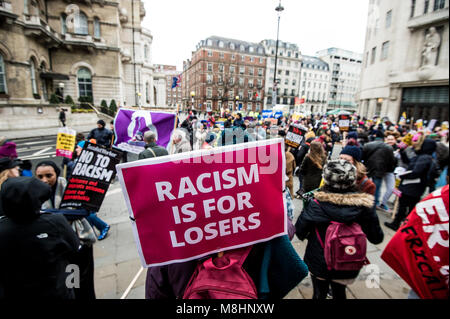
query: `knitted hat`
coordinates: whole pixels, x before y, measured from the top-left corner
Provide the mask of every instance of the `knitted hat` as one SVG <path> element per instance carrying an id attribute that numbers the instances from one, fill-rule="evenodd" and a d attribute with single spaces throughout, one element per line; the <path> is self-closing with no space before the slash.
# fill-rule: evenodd
<path id="1" fill-rule="evenodd" d="M 354 158 L 356 161 L 361 162 L 362 153 L 360 147 L 347 145 L 347 146 L 343 148 L 340 154 L 343 154 L 348 155 Z"/>
<path id="2" fill-rule="evenodd" d="M 76 145 L 79 147 L 83 148 L 85 144 L 85 143 L 84 139 L 83 141 L 81 141 Z"/>
<path id="3" fill-rule="evenodd" d="M 348 133 L 347 138 L 352 138 L 357 139 L 358 137 L 357 132 L 353 131 L 352 131 Z"/>
<path id="4" fill-rule="evenodd" d="M 324 168 L 323 173 L 323 177 L 325 185 L 332 189 L 340 191 L 344 191 L 350 189 L 354 186 L 356 182 L 357 176 L 356 168 L 350 162 L 343 160 L 333 160 L 328 162 Z"/>

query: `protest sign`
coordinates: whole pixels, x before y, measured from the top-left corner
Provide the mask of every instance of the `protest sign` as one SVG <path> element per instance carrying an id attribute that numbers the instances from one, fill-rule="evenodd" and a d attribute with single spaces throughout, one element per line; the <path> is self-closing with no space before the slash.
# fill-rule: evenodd
<path id="1" fill-rule="evenodd" d="M 106 147 L 86 142 L 73 170 L 72 174 L 63 196 L 60 208 L 82 208 L 91 211 L 99 211 L 103 200 L 108 189 L 116 174 L 116 170 L 115 166 L 120 163 L 122 154 L 120 151 L 107 149 Z"/>
<path id="2" fill-rule="evenodd" d="M 290 146 L 294 148 L 298 148 L 302 142 L 307 130 L 306 128 L 300 125 L 297 125 L 293 124 L 295 125 L 290 125 L 285 139 L 285 143 Z"/>
<path id="3" fill-rule="evenodd" d="M 429 123 L 427 127 L 427 128 L 428 131 L 432 131 L 434 128 L 437 122 L 437 120 L 436 119 L 432 119 Z"/>
<path id="4" fill-rule="evenodd" d="M 262 118 L 264 119 L 272 117 L 272 113 L 273 114 L 271 110 L 263 110 L 262 113 Z"/>
<path id="5" fill-rule="evenodd" d="M 71 159 L 73 151 L 74 151 L 76 138 L 76 131 L 72 129 L 65 127 L 61 128 L 59 128 L 57 136 L 56 151 L 56 156 L 60 156 L 65 157 Z"/>
<path id="6" fill-rule="evenodd" d="M 276 119 L 277 119 L 283 116 L 283 112 L 282 111 L 278 111 L 274 113 L 273 117 Z"/>
<path id="7" fill-rule="evenodd" d="M 403 224 L 392 238 L 380 257 L 398 274 L 402 277 L 421 299 L 449 299 L 449 187 L 447 185 L 432 193 L 416 205 Z"/>
<path id="8" fill-rule="evenodd" d="M 348 131 L 350 126 L 350 117 L 351 116 L 342 114 L 343 115 L 339 115 L 339 123 L 338 121 L 339 129 L 342 131 Z"/>
<path id="9" fill-rule="evenodd" d="M 195 259 L 212 253 L 246 246 L 287 234 L 286 207 L 283 192 L 285 185 L 285 169 L 284 140 L 279 138 L 268 140 L 238 144 L 207 150 L 201 150 L 121 164 L 117 166 L 119 178 L 131 219 L 136 242 L 143 267 L 163 265 Z M 266 200 L 270 193 L 270 201 Z"/>
<path id="10" fill-rule="evenodd" d="M 165 148 L 167 148 L 171 138 L 171 135 L 174 129 L 176 114 L 174 113 L 158 112 L 153 112 L 146 110 L 134 110 L 120 108 L 116 116 L 114 122 L 115 137 L 114 146 L 125 151 L 137 154 L 145 150 L 145 143 L 143 140 L 143 135 L 146 131 L 151 130 L 156 134 L 157 140 L 157 144 Z"/>

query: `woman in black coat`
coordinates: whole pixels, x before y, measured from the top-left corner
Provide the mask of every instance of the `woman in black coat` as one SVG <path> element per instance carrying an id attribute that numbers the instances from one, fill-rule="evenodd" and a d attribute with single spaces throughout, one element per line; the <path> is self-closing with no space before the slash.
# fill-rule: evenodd
<path id="1" fill-rule="evenodd" d="M 1 202 L 5 215 L 0 220 L 0 299 L 14 299 L 29 300 L 45 298 L 54 299 L 75 299 L 74 289 L 66 286 L 67 277 L 72 274 L 66 271 L 66 267 L 70 264 L 74 264 L 75 257 L 80 245 L 78 238 L 63 215 L 51 214 L 40 214 L 40 208 L 43 202 L 49 199 L 51 195 L 51 188 L 39 180 L 29 177 L 18 177 L 7 180 L 2 186 L 1 193 Z"/>
<path id="2" fill-rule="evenodd" d="M 300 168 L 300 174 L 303 178 L 302 185 L 304 194 L 318 188 L 321 182 L 323 166 L 326 162 L 327 156 L 321 143 L 317 142 L 311 142 L 309 152 L 305 157 Z"/>
<path id="3" fill-rule="evenodd" d="M 346 299 L 345 293 L 346 285 L 352 282 L 358 275 L 360 271 L 344 271 L 328 270 L 324 255 L 324 250 L 318 236 L 324 244 L 327 229 L 332 221 L 347 224 L 356 223 L 360 225 L 362 230 L 366 235 L 369 242 L 376 244 L 382 243 L 384 236 L 379 223 L 378 216 L 376 215 L 373 196 L 365 193 L 359 193 L 355 191 L 356 179 L 356 168 L 349 162 L 342 160 L 329 161 L 324 169 L 324 178 L 325 186 L 319 191 L 315 193 L 313 198 L 303 210 L 296 223 L 296 235 L 301 240 L 308 239 L 304 260 L 310 270 L 314 291 L 313 299 L 325 299 L 331 284 L 334 299 Z"/>

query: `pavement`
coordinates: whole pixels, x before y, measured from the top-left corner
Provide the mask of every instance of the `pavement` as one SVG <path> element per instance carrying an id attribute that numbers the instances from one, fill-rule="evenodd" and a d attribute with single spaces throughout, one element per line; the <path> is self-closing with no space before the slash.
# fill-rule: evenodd
<path id="1" fill-rule="evenodd" d="M 95 267 L 95 282 L 97 298 L 102 299 L 118 299 L 122 297 L 128 299 L 143 299 L 145 295 L 145 285 L 146 269 L 142 269 L 128 213 L 119 183 L 115 181 L 109 189 L 98 216 L 106 222 L 111 225 L 111 230 L 105 239 L 96 243 L 94 247 Z M 384 226 L 384 221 L 390 220 L 390 215 L 384 212 L 378 211 L 381 226 L 385 235 L 383 242 L 378 245 L 368 244 L 367 256 L 372 265 L 363 268 L 355 282 L 347 287 L 347 298 L 352 299 L 406 299 L 410 288 L 380 257 L 383 250 L 395 232 Z M 313 292 L 310 276 L 308 276 L 284 298 L 287 299 L 311 299 Z M 307 241 L 301 241 L 295 236 L 292 243 L 299 255 L 304 256 Z M 302 201 L 294 198 L 295 213 L 294 221 L 296 221 L 301 211 Z M 333 157 L 337 156 L 340 150 L 337 146 Z M 298 179 L 295 179 L 294 189 L 298 189 Z"/>

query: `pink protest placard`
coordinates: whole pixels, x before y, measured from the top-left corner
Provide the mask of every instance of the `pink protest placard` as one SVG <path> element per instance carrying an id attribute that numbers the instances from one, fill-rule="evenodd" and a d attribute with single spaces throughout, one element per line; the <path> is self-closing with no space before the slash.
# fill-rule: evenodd
<path id="1" fill-rule="evenodd" d="M 121 164 L 117 166 L 117 172 L 128 208 L 141 261 L 144 267 L 163 265 L 195 259 L 212 253 L 246 246 L 287 234 L 286 205 L 283 193 L 285 186 L 285 154 L 283 138 L 227 146 L 208 150 L 194 151 Z"/>

